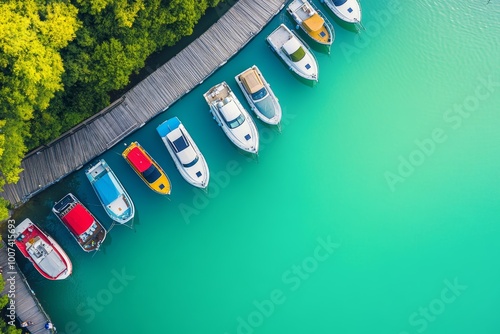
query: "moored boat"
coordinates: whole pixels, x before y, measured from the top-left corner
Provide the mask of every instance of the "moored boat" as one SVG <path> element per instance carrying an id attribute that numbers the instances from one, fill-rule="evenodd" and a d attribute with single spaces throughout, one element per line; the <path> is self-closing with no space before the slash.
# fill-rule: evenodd
<path id="1" fill-rule="evenodd" d="M 87 177 L 98 197 L 104 209 L 111 219 L 121 224 L 125 224 L 133 218 L 135 214 L 135 208 L 132 200 L 113 171 L 103 158 L 94 165 L 87 169 L 85 173 Z"/>
<path id="2" fill-rule="evenodd" d="M 310 37 L 315 41 L 320 44 L 328 46 L 331 46 L 334 40 L 335 36 L 333 27 L 326 17 L 313 5 L 313 3 L 306 0 L 293 0 L 287 7 L 287 11 L 292 17 L 300 28 Z"/>
<path id="3" fill-rule="evenodd" d="M 274 51 L 280 56 L 293 72 L 302 77 L 309 80 L 318 81 L 319 71 L 318 65 L 316 59 L 313 54 L 302 40 L 292 31 L 283 24 L 280 24 L 266 39 Z"/>
<path id="4" fill-rule="evenodd" d="M 107 234 L 106 230 L 103 226 L 93 215 L 72 193 L 69 193 L 59 201 L 55 203 L 52 209 L 53 213 L 57 216 L 83 250 L 87 252 L 98 250 L 100 246 L 105 239 Z"/>
<path id="5" fill-rule="evenodd" d="M 132 168 L 146 184 L 151 189 L 156 192 L 163 195 L 167 195 L 171 193 L 171 184 L 167 175 L 163 170 L 138 142 L 133 142 L 123 151 L 122 155 Z"/>
<path id="6" fill-rule="evenodd" d="M 323 0 L 327 6 L 337 17 L 346 22 L 351 23 L 356 23 L 360 24 L 361 22 L 362 12 L 360 4 L 357 0 Z"/>
<path id="7" fill-rule="evenodd" d="M 177 117 L 173 117 L 164 122 L 157 127 L 157 131 L 165 145 L 177 168 L 185 180 L 194 186 L 201 188 L 207 188 L 209 181 L 209 171 L 207 163 L 203 155 L 190 135 L 184 126 Z"/>
<path id="8" fill-rule="evenodd" d="M 225 81 L 212 87 L 203 95 L 210 108 L 211 113 L 228 138 L 239 148 L 248 152 L 257 154 L 259 147 L 259 135 L 255 123 L 249 114 L 239 101 L 229 86 Z"/>
<path id="9" fill-rule="evenodd" d="M 282 110 L 277 98 L 269 85 L 256 65 L 253 65 L 252 67 L 244 71 L 236 76 L 235 79 L 238 85 L 242 91 L 251 108 L 255 113 L 259 119 L 268 124 L 275 125 L 280 123 L 282 116 Z"/>
<path id="10" fill-rule="evenodd" d="M 56 241 L 50 236 L 46 234 L 28 218 L 20 223 L 14 230 L 15 243 L 17 247 L 23 255 L 32 262 L 36 270 L 44 277 L 51 280 L 61 280 L 66 278 L 72 274 L 72 263 L 68 256 Z"/>

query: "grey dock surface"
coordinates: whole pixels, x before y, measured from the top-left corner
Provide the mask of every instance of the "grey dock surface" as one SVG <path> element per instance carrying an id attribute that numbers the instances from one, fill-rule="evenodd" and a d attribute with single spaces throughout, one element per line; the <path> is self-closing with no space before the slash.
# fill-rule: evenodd
<path id="1" fill-rule="evenodd" d="M 203 82 L 207 77 L 224 64 L 255 36 L 284 6 L 285 0 L 240 0 L 209 29 L 174 57 L 130 90 L 121 98 L 102 111 L 80 124 L 52 142 L 32 152 L 24 158 L 21 165 L 23 171 L 17 184 L 7 184 L 0 195 L 17 207 L 39 192 L 81 167 L 92 159 L 106 151 L 132 132 L 138 129 L 149 120 L 163 111 L 195 87 Z"/>
<path id="2" fill-rule="evenodd" d="M 50 319 L 41 306 L 28 284 L 24 276 L 15 263 L 9 263 L 8 258 L 8 246 L 2 241 L 0 244 L 0 265 L 2 269 L 2 275 L 5 282 L 5 286 L 2 295 L 12 293 L 16 294 L 14 298 L 12 298 L 15 302 L 15 312 L 18 319 L 21 323 L 24 321 L 30 321 L 34 324 L 27 327 L 30 333 L 35 334 L 45 334 L 54 333 L 54 331 L 45 329 L 45 324 L 50 321 Z M 17 247 L 14 251 L 18 252 Z"/>

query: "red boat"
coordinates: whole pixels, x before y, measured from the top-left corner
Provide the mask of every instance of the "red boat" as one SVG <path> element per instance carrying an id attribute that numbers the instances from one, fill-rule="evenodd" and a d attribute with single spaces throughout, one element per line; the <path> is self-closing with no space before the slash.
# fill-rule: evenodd
<path id="1" fill-rule="evenodd" d="M 69 193 L 59 201 L 55 203 L 52 211 L 61 221 L 84 251 L 90 252 L 98 249 L 106 237 L 106 230 L 102 225 L 92 214 L 73 194 Z"/>
<path id="2" fill-rule="evenodd" d="M 53 238 L 47 235 L 29 219 L 25 219 L 16 227 L 14 233 L 16 246 L 25 257 L 31 261 L 39 273 L 44 277 L 51 280 L 61 280 L 67 278 L 72 272 L 72 264 L 69 258 L 62 248 L 57 243 Z"/>

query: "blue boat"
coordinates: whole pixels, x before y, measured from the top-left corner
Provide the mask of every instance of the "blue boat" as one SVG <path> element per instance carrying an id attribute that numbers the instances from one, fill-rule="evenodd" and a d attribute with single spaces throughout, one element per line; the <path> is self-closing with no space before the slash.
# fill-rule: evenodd
<path id="1" fill-rule="evenodd" d="M 133 218 L 135 213 L 134 205 L 130 197 L 114 173 L 103 158 L 98 163 L 86 170 L 85 174 L 90 182 L 100 201 L 107 214 L 115 221 L 121 224 L 125 224 Z"/>

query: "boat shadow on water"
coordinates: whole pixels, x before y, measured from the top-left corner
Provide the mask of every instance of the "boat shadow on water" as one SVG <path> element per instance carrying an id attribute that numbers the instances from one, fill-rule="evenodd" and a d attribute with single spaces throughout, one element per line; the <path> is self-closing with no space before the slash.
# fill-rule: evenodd
<path id="1" fill-rule="evenodd" d="M 292 73 L 292 74 L 297 80 L 303 84 L 312 88 L 318 84 L 319 80 L 317 81 L 309 80 L 304 78 L 293 72 Z"/>

